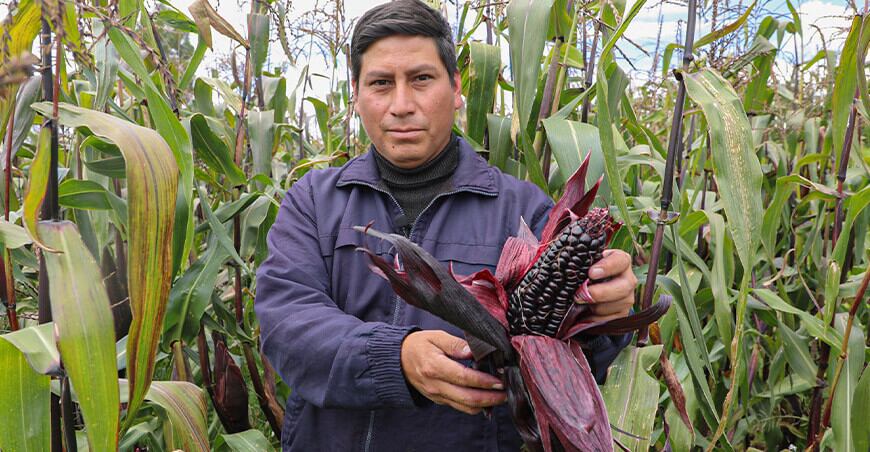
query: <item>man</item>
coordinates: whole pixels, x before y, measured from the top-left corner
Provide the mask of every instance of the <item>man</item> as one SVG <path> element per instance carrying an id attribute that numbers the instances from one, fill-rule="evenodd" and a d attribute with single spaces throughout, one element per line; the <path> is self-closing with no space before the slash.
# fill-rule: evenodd
<path id="1" fill-rule="evenodd" d="M 256 309 L 260 322 L 263 351 L 293 391 L 287 403 L 281 444 L 285 451 L 517 451 L 522 443 L 504 403 L 506 396 L 497 377 L 467 367 L 471 356 L 461 330 L 400 300 L 385 281 L 368 270 L 367 257 L 354 249 L 365 245 L 384 256 L 392 254 L 389 243 L 368 240 L 352 227 L 371 223 L 378 230 L 404 234 L 460 274 L 469 274 L 484 268 L 494 269 L 506 238 L 517 232 L 522 217 L 539 235 L 553 204 L 547 196 L 531 184 L 500 173 L 475 154 L 467 143 L 451 134 L 455 111 L 461 106 L 460 83 L 449 25 L 439 14 L 418 0 L 400 0 L 371 9 L 356 24 L 351 48 L 352 80 L 356 110 L 373 144 L 372 150 L 340 167 L 310 172 L 289 189 L 268 239 L 270 255 L 258 271 Z M 627 253 L 611 250 L 590 272 L 592 279 L 612 278 L 590 287 L 595 317 L 602 319 L 628 315 L 636 282 Z M 586 338 L 584 348 L 596 377 L 602 381 L 607 367 L 631 336 Z M 494 407 L 491 419 L 479 414 L 484 407 Z"/>

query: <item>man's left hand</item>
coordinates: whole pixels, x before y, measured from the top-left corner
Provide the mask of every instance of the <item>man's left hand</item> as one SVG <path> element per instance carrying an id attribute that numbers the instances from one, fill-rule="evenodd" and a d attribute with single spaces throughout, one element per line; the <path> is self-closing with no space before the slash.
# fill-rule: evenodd
<path id="1" fill-rule="evenodd" d="M 579 290 L 575 301 L 590 305 L 591 311 L 588 321 L 603 321 L 628 316 L 634 303 L 634 292 L 638 282 L 631 268 L 631 258 L 629 254 L 621 250 L 609 249 L 603 252 L 603 258 L 591 267 L 589 271 L 590 284 L 588 286 L 588 292 L 592 300 L 583 300 Z M 591 280 L 601 280 L 607 278 L 611 279 L 593 284 Z"/>

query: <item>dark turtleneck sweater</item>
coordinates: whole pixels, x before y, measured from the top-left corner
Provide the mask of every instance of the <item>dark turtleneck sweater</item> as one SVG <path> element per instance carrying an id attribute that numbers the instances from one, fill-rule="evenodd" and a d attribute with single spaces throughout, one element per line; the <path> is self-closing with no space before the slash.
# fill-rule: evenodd
<path id="1" fill-rule="evenodd" d="M 380 185 L 391 193 L 399 204 L 405 214 L 405 218 L 398 221 L 396 225 L 406 236 L 410 235 L 411 228 L 419 215 L 437 196 L 452 189 L 452 176 L 458 164 L 459 158 L 459 152 L 458 139 L 452 135 L 450 140 L 444 149 L 432 160 L 416 168 L 406 169 L 395 166 L 382 156 L 375 150 L 375 160 L 380 173 L 381 180 Z"/>

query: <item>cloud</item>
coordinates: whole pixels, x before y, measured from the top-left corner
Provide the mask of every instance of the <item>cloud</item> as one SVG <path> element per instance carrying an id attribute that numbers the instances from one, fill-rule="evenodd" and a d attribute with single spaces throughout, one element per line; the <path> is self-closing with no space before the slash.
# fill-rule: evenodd
<path id="1" fill-rule="evenodd" d="M 850 27 L 851 19 L 851 13 L 847 6 L 819 0 L 813 0 L 799 5 L 798 12 L 801 18 L 804 42 L 804 53 L 810 57 L 817 51 L 822 49 L 822 36 L 812 25 L 818 27 L 824 35 L 824 40 L 829 48 L 838 50 L 842 47 L 846 34 L 841 31 Z"/>

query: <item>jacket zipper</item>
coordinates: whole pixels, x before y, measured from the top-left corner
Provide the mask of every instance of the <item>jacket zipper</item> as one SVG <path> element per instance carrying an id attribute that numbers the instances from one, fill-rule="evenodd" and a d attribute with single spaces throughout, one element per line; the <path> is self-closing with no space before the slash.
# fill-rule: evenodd
<path id="1" fill-rule="evenodd" d="M 414 220 L 407 238 L 415 243 L 413 237 L 420 217 L 440 198 L 464 192 L 469 192 L 481 195 L 493 197 L 497 196 L 496 194 L 468 188 L 465 188 L 439 194 L 434 197 L 418 215 Z M 371 410 L 364 445 L 364 452 L 369 452 L 373 435 L 373 430 L 376 414 L 376 410 Z M 370 188 L 386 195 L 394 204 L 403 216 L 405 213 L 398 201 L 389 192 L 371 184 L 360 182 L 356 183 Z M 401 300 L 399 296 L 395 294 L 394 299 L 394 307 L 392 319 L 390 324 L 394 325 L 398 322 L 398 317 Z"/>

